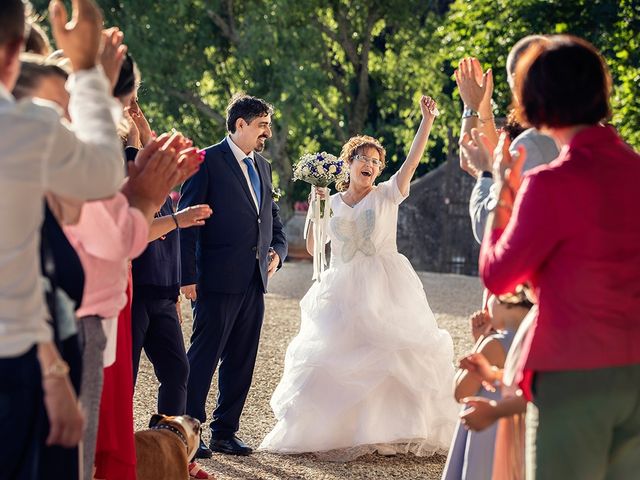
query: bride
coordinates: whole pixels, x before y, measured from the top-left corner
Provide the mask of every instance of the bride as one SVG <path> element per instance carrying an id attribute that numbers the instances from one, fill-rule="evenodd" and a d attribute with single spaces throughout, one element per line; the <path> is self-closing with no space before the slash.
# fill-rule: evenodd
<path id="1" fill-rule="evenodd" d="M 347 460 L 375 451 L 385 455 L 411 452 L 422 457 L 449 448 L 458 410 L 452 396 L 454 370 L 452 339 L 446 331 L 439 329 L 426 297 L 420 280 L 406 258 L 397 251 L 396 238 L 398 206 L 408 196 L 410 182 L 423 154 L 437 110 L 434 100 L 423 96 L 420 101 L 422 120 L 406 160 L 398 172 L 387 181 L 375 186 L 374 182 L 385 166 L 385 150 L 377 140 L 368 136 L 354 136 L 343 146 L 341 158 L 349 167 L 349 183 L 330 199 L 332 214 L 329 230 L 332 251 L 330 265 L 301 301 L 301 328 L 287 349 L 283 376 L 270 402 L 278 422 L 259 447 L 263 450 L 281 453 L 318 452 L 328 459 Z M 313 252 L 313 237 L 309 235 L 307 249 Z"/>

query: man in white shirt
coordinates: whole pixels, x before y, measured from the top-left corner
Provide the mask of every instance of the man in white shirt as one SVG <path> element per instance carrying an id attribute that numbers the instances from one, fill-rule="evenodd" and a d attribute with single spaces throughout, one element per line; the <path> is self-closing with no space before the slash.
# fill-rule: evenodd
<path id="1" fill-rule="evenodd" d="M 204 422 L 206 418 L 205 404 L 213 375 L 219 363 L 218 404 L 211 421 L 211 440 L 208 446 L 202 441 L 195 458 L 210 458 L 213 451 L 237 455 L 248 455 L 253 451 L 236 436 L 242 411 L 250 387 L 264 312 L 264 297 L 269 279 L 281 265 L 287 255 L 287 244 L 277 206 L 272 197 L 271 166 L 260 154 L 271 135 L 272 106 L 258 98 L 240 94 L 232 99 L 227 109 L 227 137 L 217 144 L 206 149 L 206 156 L 199 172 L 183 184 L 180 208 L 207 203 L 216 212 L 196 231 L 192 229 L 180 230 L 182 291 L 193 303 L 194 329 L 188 354 L 190 368 L 187 389 L 186 413 Z"/>
<path id="2" fill-rule="evenodd" d="M 41 450 L 48 430 L 47 444 L 72 447 L 81 439 L 83 420 L 68 377 L 68 367 L 61 359 L 53 344 L 40 277 L 39 232 L 43 217 L 44 192 L 48 191 L 64 196 L 84 200 L 110 197 L 120 188 L 124 174 L 122 153 L 110 109 L 110 88 L 106 77 L 96 62 L 100 42 L 102 18 L 100 11 L 92 0 L 73 0 L 74 20 L 67 25 L 67 14 L 61 1 L 55 0 L 51 6 L 52 29 L 58 45 L 70 59 L 74 70 L 68 86 L 71 92 L 70 111 L 74 121 L 73 128 L 60 122 L 60 111 L 46 102 L 16 101 L 10 94 L 19 73 L 19 56 L 24 40 L 24 3 L 20 0 L 3 0 L 0 4 L 0 192 L 0 223 L 2 230 L 0 237 L 0 400 L 4 404 L 0 412 L 0 423 L 7 434 L 0 437 L 0 462 L 2 474 L 10 478 L 40 478 L 43 473 L 38 471 Z M 49 421 L 43 416 L 43 406 Z"/>

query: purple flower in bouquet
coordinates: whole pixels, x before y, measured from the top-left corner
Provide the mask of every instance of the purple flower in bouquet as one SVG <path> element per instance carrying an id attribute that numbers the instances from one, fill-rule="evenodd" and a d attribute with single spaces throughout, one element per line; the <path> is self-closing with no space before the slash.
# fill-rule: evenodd
<path id="1" fill-rule="evenodd" d="M 301 157 L 294 167 L 294 180 L 301 180 L 319 187 L 326 187 L 332 183 L 339 181 L 343 181 L 347 178 L 343 166 L 343 162 L 339 160 L 333 155 L 321 151 L 320 153 L 306 154 Z"/>

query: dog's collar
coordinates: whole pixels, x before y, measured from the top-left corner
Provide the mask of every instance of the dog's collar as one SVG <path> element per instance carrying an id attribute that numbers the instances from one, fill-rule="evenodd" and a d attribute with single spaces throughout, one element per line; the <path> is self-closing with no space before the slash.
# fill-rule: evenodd
<path id="1" fill-rule="evenodd" d="M 187 441 L 187 440 L 182 432 L 174 426 L 166 424 L 160 424 L 155 426 L 151 427 L 151 429 L 166 430 L 168 430 L 176 434 L 180 439 L 184 445 L 187 451 L 187 454 L 189 454 L 189 447 Z"/>

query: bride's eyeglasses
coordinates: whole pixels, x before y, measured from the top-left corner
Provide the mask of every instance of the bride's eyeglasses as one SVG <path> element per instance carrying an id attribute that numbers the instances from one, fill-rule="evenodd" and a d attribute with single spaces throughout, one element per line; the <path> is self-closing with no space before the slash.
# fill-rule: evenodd
<path id="1" fill-rule="evenodd" d="M 353 159 L 363 163 L 371 165 L 380 168 L 382 165 L 382 161 L 378 159 L 370 157 L 363 155 L 354 155 Z"/>

